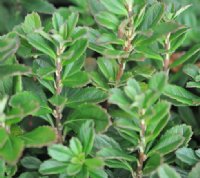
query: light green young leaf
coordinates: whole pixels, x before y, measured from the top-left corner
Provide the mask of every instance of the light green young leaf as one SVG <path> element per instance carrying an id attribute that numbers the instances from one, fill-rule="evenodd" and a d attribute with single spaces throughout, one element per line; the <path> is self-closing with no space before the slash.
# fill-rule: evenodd
<path id="1" fill-rule="evenodd" d="M 39 172 L 44 175 L 56 174 L 60 174 L 66 172 L 66 168 L 67 170 L 68 163 L 65 163 L 53 160 L 46 160 L 48 161 L 44 161 L 40 166 Z"/>
<path id="2" fill-rule="evenodd" d="M 22 28 L 24 32 L 28 34 L 31 33 L 35 32 L 35 31 L 40 29 L 42 26 L 40 17 L 37 13 L 33 12 L 34 13 L 28 14 L 25 18 L 25 20 L 23 24 L 22 23 Z"/>
<path id="3" fill-rule="evenodd" d="M 58 13 L 54 13 L 52 17 L 52 22 L 53 28 L 57 31 L 59 31 L 60 27 L 63 25 L 64 21 L 63 17 Z"/>
<path id="4" fill-rule="evenodd" d="M 51 157 L 52 158 L 57 161 L 64 162 L 69 162 L 72 158 L 74 154 L 69 148 L 60 144 L 55 144 L 49 147 L 48 148 L 48 153 Z"/>
<path id="5" fill-rule="evenodd" d="M 196 164 L 192 169 L 188 176 L 188 178 L 198 178 L 200 174 L 200 162 Z"/>
<path id="6" fill-rule="evenodd" d="M 67 23 L 68 31 L 67 29 L 68 33 L 68 37 L 70 37 L 74 30 L 78 22 L 79 16 L 78 14 L 73 12 L 74 13 L 70 13 L 72 14 L 68 17 L 67 22 Z"/>
<path id="7" fill-rule="evenodd" d="M 78 138 L 74 137 L 70 140 L 70 145 L 69 146 L 72 151 L 75 155 L 82 153 L 83 149 L 83 148 L 82 144 Z"/>
<path id="8" fill-rule="evenodd" d="M 83 150 L 86 155 L 90 153 L 93 147 L 95 136 L 94 126 L 94 122 L 90 120 L 88 120 L 84 123 L 83 123 L 79 130 L 78 136 L 79 134 L 79 139 L 80 139 L 83 145 Z"/>
<path id="9" fill-rule="evenodd" d="M 6 128 L 0 127 L 0 148 L 2 148 L 5 144 L 8 138 L 8 135 L 5 129 Z"/>

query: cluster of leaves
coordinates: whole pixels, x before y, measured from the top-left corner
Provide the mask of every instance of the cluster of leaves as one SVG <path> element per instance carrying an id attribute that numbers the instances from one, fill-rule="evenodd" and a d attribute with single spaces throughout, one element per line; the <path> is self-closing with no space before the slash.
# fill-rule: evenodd
<path id="1" fill-rule="evenodd" d="M 200 159 L 197 140 L 200 132 L 197 116 L 191 106 L 200 106 L 200 99 L 198 95 L 200 70 L 196 64 L 200 48 L 199 44 L 192 47 L 175 61 L 170 62 L 170 57 L 180 48 L 189 32 L 189 28 L 176 21 L 189 6 L 180 7 L 152 0 L 120 0 L 116 1 L 100 0 L 80 0 L 73 1 L 73 6 L 57 9 L 47 1 L 37 0 L 30 4 L 28 1 L 19 0 L 16 4 L 24 4 L 28 11 L 35 10 L 40 13 L 52 14 L 51 18 L 46 16 L 43 21 L 38 13 L 34 12 L 26 16 L 24 22 L 14 27 L 12 31 L 0 38 L 0 177 L 5 178 L 15 177 L 24 178 L 53 177 L 66 178 L 108 178 L 125 177 L 140 178 L 144 177 L 177 178 L 181 176 L 192 178 L 199 178 Z M 177 66 L 182 68 L 175 74 L 170 70 Z M 190 139 L 194 133 L 194 139 Z"/>

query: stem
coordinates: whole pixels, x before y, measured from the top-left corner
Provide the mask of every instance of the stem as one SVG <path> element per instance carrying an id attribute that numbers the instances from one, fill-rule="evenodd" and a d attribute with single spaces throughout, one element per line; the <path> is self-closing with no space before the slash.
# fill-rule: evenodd
<path id="1" fill-rule="evenodd" d="M 144 163 L 145 159 L 146 161 L 146 156 L 144 152 L 145 150 L 145 134 L 146 128 L 144 120 L 142 120 L 141 123 L 141 127 L 140 138 L 139 153 L 139 158 L 137 170 L 137 176 L 135 177 L 140 178 L 142 178 L 143 174 L 142 172 Z"/>
<path id="2" fill-rule="evenodd" d="M 124 35 L 125 35 L 126 41 L 124 47 L 123 45 L 123 50 L 126 52 L 130 52 L 130 51 L 132 47 L 132 41 L 134 38 L 134 32 L 132 11 L 132 5 L 130 6 L 126 5 L 128 6 L 126 7 L 128 11 L 128 23 L 126 27 L 124 28 L 128 28 L 127 29 Z M 119 66 L 119 70 L 116 77 L 116 84 L 118 84 L 121 79 L 121 78 L 123 75 L 125 67 L 125 64 L 126 60 L 124 59 L 120 59 Z M 122 29 L 119 29 L 119 33 L 118 34 L 119 38 L 122 38 L 123 36 L 122 32 L 121 34 Z"/>
<path id="3" fill-rule="evenodd" d="M 170 57 L 170 52 L 169 51 L 171 47 L 170 40 L 170 38 L 171 34 L 169 33 L 166 38 L 165 42 L 165 46 L 166 54 L 164 62 L 164 70 L 168 75 L 169 71 Z"/>
<path id="4" fill-rule="evenodd" d="M 62 143 L 63 142 L 62 133 L 62 126 L 61 122 L 62 116 L 62 108 L 61 106 L 57 106 L 55 107 L 54 116 L 56 120 L 56 127 L 58 135 L 58 143 Z M 55 72 L 56 78 L 55 85 L 56 95 L 60 95 L 62 91 L 61 73 L 62 71 L 62 65 L 60 57 L 59 56 L 56 60 L 56 74 Z"/>

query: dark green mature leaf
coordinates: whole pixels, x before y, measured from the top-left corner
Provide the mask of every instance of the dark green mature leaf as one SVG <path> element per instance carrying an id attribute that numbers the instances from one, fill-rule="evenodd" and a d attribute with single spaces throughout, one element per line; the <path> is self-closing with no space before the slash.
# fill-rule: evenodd
<path id="1" fill-rule="evenodd" d="M 29 43 L 35 48 L 40 51 L 54 59 L 56 59 L 56 55 L 53 48 L 49 45 L 48 41 L 38 34 L 34 33 L 32 34 L 28 34 L 27 38 Z"/>
<path id="2" fill-rule="evenodd" d="M 66 124 L 70 123 L 69 124 L 71 125 L 72 123 L 72 127 L 76 127 L 77 129 L 77 123 L 80 123 L 89 120 L 93 120 L 95 124 L 95 128 L 97 132 L 102 132 L 106 130 L 110 124 L 110 122 L 109 118 L 110 118 L 108 114 L 104 109 L 97 105 L 93 104 L 83 104 L 81 105 L 76 107 L 73 113 L 68 116 Z"/>
<path id="3" fill-rule="evenodd" d="M 56 142 L 57 140 L 57 135 L 55 129 L 47 126 L 42 126 L 40 127 L 39 127 L 30 132 L 28 132 L 20 136 L 20 137 L 24 142 L 26 147 L 34 147 L 41 148 L 41 147 L 49 145 Z"/>
<path id="4" fill-rule="evenodd" d="M 188 178 L 198 178 L 200 174 L 200 162 L 196 164 L 192 169 L 188 176 Z"/>
<path id="5" fill-rule="evenodd" d="M 147 9 L 146 13 L 145 14 L 143 22 L 141 26 L 143 30 L 146 30 L 153 27 L 155 25 L 160 21 L 164 12 L 164 4 L 158 2 L 156 3 L 155 3 Z"/>
<path id="6" fill-rule="evenodd" d="M 192 78 L 195 79 L 196 76 L 199 75 L 199 67 L 196 65 L 192 64 L 188 64 L 184 66 L 183 71 L 185 73 Z"/>
<path id="7" fill-rule="evenodd" d="M 111 30 L 117 30 L 120 23 L 117 17 L 114 15 L 110 13 L 105 11 L 101 11 L 101 12 L 95 15 L 95 19 L 97 22 L 98 23 L 102 26 Z"/>
<path id="8" fill-rule="evenodd" d="M 198 159 L 198 158 L 195 154 L 194 150 L 193 150 L 190 148 L 183 147 L 183 148 L 178 149 L 176 152 L 176 157 L 183 162 L 191 166 L 195 165 L 198 161 L 200 161 L 200 159 Z"/>
<path id="9" fill-rule="evenodd" d="M 29 12 L 33 12 L 34 11 L 46 14 L 50 14 L 54 12 L 56 10 L 54 6 L 52 4 L 45 0 L 38 0 L 30 1 L 24 0 L 20 0 L 20 4 L 21 2 L 24 8 L 25 7 Z"/>
<path id="10" fill-rule="evenodd" d="M 200 45 L 198 44 L 194 46 L 187 52 L 185 54 L 170 65 L 170 68 L 173 68 L 178 66 L 182 64 L 188 60 L 194 55 L 198 52 L 200 51 Z"/>
<path id="11" fill-rule="evenodd" d="M 25 20 L 23 24 L 22 23 L 22 28 L 25 33 L 31 33 L 35 32 L 35 31 L 40 29 L 42 26 L 40 17 L 37 13 L 33 12 L 32 14 L 28 14 L 25 18 Z"/>
<path id="12" fill-rule="evenodd" d="M 4 158 L 2 159 L 4 160 L 10 164 L 16 164 L 20 157 L 21 157 L 24 147 L 24 142 L 19 138 L 11 136 L 9 136 L 6 141 L 3 147 L 1 148 L 0 149 L 0 157 Z"/>
<path id="13" fill-rule="evenodd" d="M 159 178 L 181 178 L 179 174 L 172 168 L 165 164 L 161 166 L 160 166 L 158 170 L 158 172 Z"/>
<path id="14" fill-rule="evenodd" d="M 160 133 L 166 125 L 168 121 L 169 117 L 168 115 L 170 108 L 170 104 L 166 102 L 160 102 L 156 104 L 150 112 L 147 111 L 146 115 L 144 116 L 146 121 L 145 121 L 147 126 L 146 133 L 145 131 L 147 142 L 152 140 L 156 138 Z"/>
<path id="15" fill-rule="evenodd" d="M 20 162 L 22 165 L 24 167 L 28 169 L 35 170 L 37 170 L 42 162 L 37 158 L 35 157 L 29 156 L 27 156 L 23 158 Z"/>
<path id="16" fill-rule="evenodd" d="M 102 73 L 108 81 L 116 81 L 116 77 L 118 72 L 118 65 L 116 61 L 117 60 L 112 59 L 100 58 L 97 60 L 98 66 L 99 68 Z"/>
<path id="17" fill-rule="evenodd" d="M 78 87 L 82 87 L 88 84 L 89 83 L 89 79 L 87 73 L 83 71 L 80 71 L 71 75 L 66 76 L 68 77 L 63 78 L 63 81 L 62 82 L 64 86 L 69 87 L 75 88 Z"/>
<path id="18" fill-rule="evenodd" d="M 26 65 L 14 64 L 2 64 L 4 65 L 0 65 L 0 78 L 1 80 L 6 77 L 10 77 L 18 75 L 26 75 L 31 73 L 31 69 L 30 68 L 25 66 Z"/>
<path id="19" fill-rule="evenodd" d="M 106 9 L 114 14 L 126 16 L 128 15 L 127 9 L 125 7 L 125 5 L 124 5 L 122 0 L 114 1 L 101 0 L 100 2 L 104 5 Z"/>
<path id="20" fill-rule="evenodd" d="M 97 152 L 97 156 L 103 157 L 105 159 L 113 159 L 124 160 L 131 161 L 135 161 L 137 160 L 136 157 L 135 157 L 131 155 L 129 155 L 126 153 L 124 151 L 113 148 L 102 148 L 101 150 Z"/>
<path id="21" fill-rule="evenodd" d="M 175 86 L 175 85 L 168 84 L 165 88 L 164 93 L 164 95 L 179 102 L 184 104 L 187 105 L 193 106 L 198 105 L 200 104 L 200 98 L 192 93 L 179 86 Z"/>
<path id="22" fill-rule="evenodd" d="M 144 170 L 143 169 L 144 174 L 148 174 L 156 170 L 162 163 L 162 157 L 158 154 L 156 153 L 150 157 L 147 161 L 145 165 Z"/>
<path id="23" fill-rule="evenodd" d="M 99 89 L 91 87 L 87 87 L 89 88 L 75 89 L 70 90 L 67 92 L 67 96 L 68 100 L 66 104 L 67 104 L 67 106 L 75 108 L 79 105 L 85 103 L 98 103 L 103 101 L 107 99 L 108 95 L 103 91 Z"/>
<path id="24" fill-rule="evenodd" d="M 94 126 L 94 122 L 90 120 L 87 121 L 83 124 L 82 125 L 79 130 L 79 137 L 83 145 L 83 150 L 86 155 L 90 153 L 93 147 L 95 136 Z"/>
<path id="25" fill-rule="evenodd" d="M 48 148 L 48 153 L 51 157 L 52 158 L 57 161 L 65 162 L 69 162 L 72 158 L 73 156 L 73 152 L 67 147 L 60 144 L 55 144 L 49 147 Z"/>
<path id="26" fill-rule="evenodd" d="M 39 172 L 44 175 L 54 174 L 58 174 L 66 172 L 68 164 L 69 163 L 63 163 L 58 161 L 52 160 L 46 160 L 48 161 L 44 161 L 40 166 Z"/>

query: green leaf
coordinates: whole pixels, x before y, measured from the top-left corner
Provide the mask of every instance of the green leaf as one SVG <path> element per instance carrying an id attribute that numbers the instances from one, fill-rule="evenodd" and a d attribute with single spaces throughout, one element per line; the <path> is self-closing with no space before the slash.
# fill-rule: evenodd
<path id="1" fill-rule="evenodd" d="M 135 157 L 131 155 L 129 155 L 121 150 L 119 150 L 115 148 L 102 148 L 101 150 L 97 152 L 97 156 L 99 156 L 105 159 L 112 159 L 123 160 L 132 161 L 136 161 L 136 157 Z"/>
<path id="2" fill-rule="evenodd" d="M 112 82 L 116 81 L 116 77 L 118 72 L 118 65 L 116 61 L 117 60 L 112 59 L 100 58 L 97 60 L 98 66 L 99 68 L 102 73 L 108 81 L 114 81 Z"/>
<path id="3" fill-rule="evenodd" d="M 0 157 L 4 160 L 10 164 L 14 165 L 14 163 L 15 165 L 21 156 L 24 148 L 24 144 L 22 140 L 19 138 L 11 136 L 9 136 L 4 145 L 1 149 L 0 147 Z"/>
<path id="4" fill-rule="evenodd" d="M 26 147 L 34 147 L 41 148 L 41 147 L 49 145 L 55 142 L 56 142 L 57 138 L 56 132 L 53 128 L 46 126 L 43 126 L 39 127 L 30 132 L 28 132 L 20 136 L 20 137 L 24 142 Z"/>
<path id="5" fill-rule="evenodd" d="M 71 75 L 66 76 L 68 77 L 63 78 L 63 81 L 62 82 L 64 86 L 69 87 L 75 88 L 76 87 L 82 87 L 86 85 L 87 83 L 88 85 L 89 79 L 87 73 L 82 71 L 80 71 Z"/>
<path id="6" fill-rule="evenodd" d="M 196 164 L 192 169 L 188 176 L 188 178 L 198 178 L 200 174 L 200 162 Z"/>
<path id="7" fill-rule="evenodd" d="M 154 91 L 157 91 L 162 92 L 166 85 L 167 81 L 167 77 L 165 73 L 164 72 L 160 72 L 155 74 L 154 74 L 150 80 L 149 83 L 149 88 Z"/>
<path id="8" fill-rule="evenodd" d="M 79 130 L 79 138 L 81 141 L 83 145 L 83 150 L 86 155 L 88 155 L 91 151 L 93 147 L 95 136 L 94 126 L 94 122 L 90 120 L 88 120 L 84 123 L 83 123 Z"/>
<path id="9" fill-rule="evenodd" d="M 162 163 L 162 157 L 158 154 L 156 153 L 150 157 L 147 161 L 145 165 L 144 170 L 143 169 L 144 174 L 149 174 L 157 169 Z"/>
<path id="10" fill-rule="evenodd" d="M 4 65 L 0 65 L 0 78 L 1 80 L 6 77 L 10 77 L 20 75 L 26 75 L 31 73 L 31 69 L 28 67 L 24 65 L 16 64 L 2 64 Z"/>
<path id="11" fill-rule="evenodd" d="M 66 172 L 68 164 L 67 163 L 63 163 L 58 161 L 52 160 L 46 160 L 48 161 L 44 161 L 40 166 L 39 172 L 44 175 L 56 174 L 60 174 Z"/>
<path id="12" fill-rule="evenodd" d="M 182 64 L 188 60 L 194 55 L 198 52 L 200 51 L 200 45 L 198 44 L 196 44 L 196 45 L 191 48 L 191 49 L 178 59 L 170 65 L 170 68 L 173 68 L 178 66 Z"/>
<path id="13" fill-rule="evenodd" d="M 183 148 L 178 149 L 176 152 L 176 157 L 180 160 L 188 165 L 192 166 L 196 164 L 199 160 L 200 161 L 196 155 L 195 154 L 194 150 L 193 150 L 190 148 L 183 147 Z"/>
<path id="14" fill-rule="evenodd" d="M 70 146 L 69 146 L 72 151 L 75 155 L 82 153 L 83 149 L 83 148 L 82 144 L 78 138 L 74 137 L 72 137 L 72 139 L 70 141 Z"/>
<path id="15" fill-rule="evenodd" d="M 81 38 L 79 39 L 68 49 L 66 53 L 63 54 L 63 58 L 64 60 L 63 64 L 65 65 L 77 60 L 83 55 L 86 50 L 86 49 L 88 45 L 88 40 L 84 38 Z"/>
<path id="16" fill-rule="evenodd" d="M 53 4 L 49 2 L 44 0 L 38 0 L 30 1 L 24 0 L 20 0 L 20 2 L 24 8 L 26 8 L 29 12 L 33 12 L 34 11 L 46 14 L 51 14 L 57 9 L 52 5 Z"/>
<path id="17" fill-rule="evenodd" d="M 184 66 L 183 71 L 185 73 L 192 78 L 195 79 L 195 77 L 199 75 L 199 67 L 196 65 L 192 64 L 188 64 Z"/>
<path id="18" fill-rule="evenodd" d="M 128 13 L 126 9 L 124 3 L 123 5 L 123 1 L 119 0 L 117 1 L 113 1 L 101 0 L 100 2 L 104 5 L 106 9 L 114 14 L 126 16 L 128 15 Z"/>
<path id="19" fill-rule="evenodd" d="M 89 170 L 95 170 L 93 169 L 103 168 L 104 164 L 104 161 L 100 158 L 90 158 L 85 160 L 85 164 Z"/>
<path id="20" fill-rule="evenodd" d="M 165 164 L 163 165 L 160 167 L 159 166 L 158 172 L 159 178 L 181 178 L 179 174 L 172 168 Z"/>
<path id="21" fill-rule="evenodd" d="M 67 174 L 71 176 L 73 176 L 77 174 L 81 171 L 82 167 L 82 165 L 80 164 L 69 164 L 69 166 L 67 168 Z"/>
<path id="22" fill-rule="evenodd" d="M 99 13 L 95 15 L 95 19 L 99 25 L 100 24 L 102 26 L 111 30 L 117 30 L 120 23 L 117 17 L 114 15 L 110 13 L 105 11 L 103 11 L 99 12 Z"/>
<path id="23" fill-rule="evenodd" d="M 98 103 L 103 101 L 107 99 L 108 95 L 103 91 L 99 89 L 91 87 L 89 87 L 87 88 L 75 89 L 71 90 L 67 93 L 67 97 L 68 99 L 66 104 L 70 107 L 75 107 L 75 108 L 79 105 L 85 103 Z"/>
<path id="24" fill-rule="evenodd" d="M 59 31 L 60 27 L 63 25 L 64 21 L 63 17 L 60 15 L 61 14 L 57 12 L 53 14 L 52 18 L 52 22 L 53 28 L 57 31 Z"/>
<path id="25" fill-rule="evenodd" d="M 30 156 L 27 156 L 23 158 L 20 162 L 21 163 L 23 167 L 28 168 L 26 169 L 37 170 L 39 168 L 41 163 L 42 163 L 38 158 Z"/>
<path id="26" fill-rule="evenodd" d="M 200 98 L 192 93 L 179 86 L 168 84 L 165 88 L 165 89 L 163 94 L 171 99 L 173 99 L 183 104 L 191 106 L 199 105 L 200 103 Z"/>
<path id="27" fill-rule="evenodd" d="M 29 34 L 27 37 L 28 41 L 33 47 L 47 55 L 54 59 L 56 59 L 56 55 L 53 49 L 48 42 L 49 41 L 47 41 L 41 36 L 39 34 L 33 33 L 34 34 Z"/>
<path id="28" fill-rule="evenodd" d="M 12 106 L 12 108 L 9 113 L 8 111 L 7 118 L 10 119 L 5 122 L 12 122 L 11 118 L 12 119 L 15 119 L 17 117 L 22 119 L 24 117 L 31 114 L 34 115 L 39 110 L 40 104 L 36 95 L 31 92 L 25 91 L 21 92 L 20 92 L 15 95 L 13 95 L 9 102 L 10 106 Z"/>
<path id="29" fill-rule="evenodd" d="M 48 148 L 48 153 L 51 157 L 52 158 L 57 161 L 65 162 L 69 162 L 72 158 L 73 156 L 73 152 L 67 147 L 60 144 L 55 144 L 49 147 Z"/>
<path id="30" fill-rule="evenodd" d="M 87 120 L 91 120 L 94 121 L 95 125 L 95 130 L 98 132 L 102 132 L 106 130 L 110 124 L 110 118 L 108 114 L 104 109 L 97 105 L 93 104 L 81 104 L 83 105 L 76 106 L 75 110 L 69 115 L 66 123 L 64 124 L 68 124 L 68 123 L 74 128 L 79 129 L 78 125 L 76 124 L 79 123 L 80 125 L 81 121 L 83 122 Z"/>
<path id="31" fill-rule="evenodd" d="M 176 12 L 173 16 L 173 18 L 176 18 L 177 17 L 185 11 L 193 5 L 191 4 L 187 5 L 182 7 L 177 11 Z"/>
<path id="32" fill-rule="evenodd" d="M 182 136 L 178 134 L 175 135 L 174 133 L 166 132 L 159 140 L 157 143 L 148 154 L 148 156 L 151 156 L 152 154 L 157 152 L 158 153 L 162 155 L 164 155 L 174 151 L 175 150 L 181 145 L 183 144 L 184 140 L 183 136 Z"/>
<path id="33" fill-rule="evenodd" d="M 160 133 L 163 130 L 167 123 L 169 119 L 169 115 L 168 114 L 170 110 L 170 106 L 169 103 L 165 102 L 160 102 L 155 105 L 154 105 L 152 110 L 146 112 L 145 117 L 144 115 L 145 121 L 147 126 L 145 134 L 147 142 L 154 140 Z"/>
<path id="34" fill-rule="evenodd" d="M 72 14 L 68 17 L 67 22 L 67 23 L 68 31 L 67 29 L 68 33 L 68 37 L 70 37 L 76 26 L 78 22 L 79 16 L 78 14 L 73 12 L 74 13 L 70 13 Z"/>
<path id="35" fill-rule="evenodd" d="M 37 13 L 33 12 L 34 13 L 28 14 L 25 18 L 25 20 L 23 24 L 22 23 L 22 28 L 25 33 L 31 33 L 35 32 L 35 31 L 40 29 L 42 26 L 40 17 Z"/>
<path id="36" fill-rule="evenodd" d="M 108 178 L 108 176 L 104 170 L 102 169 L 93 169 L 95 170 L 90 170 L 90 177 L 93 178 Z"/>
<path id="37" fill-rule="evenodd" d="M 5 129 L 6 128 L 0 127 L 0 148 L 2 148 L 5 144 L 8 138 L 8 135 Z"/>
<path id="38" fill-rule="evenodd" d="M 164 4 L 158 2 L 156 3 L 155 3 L 146 10 L 148 11 L 146 11 L 142 25 L 141 25 L 143 30 L 146 30 L 153 27 L 155 25 L 160 21 L 163 15 L 164 11 Z"/>
<path id="39" fill-rule="evenodd" d="M 4 61 L 8 59 L 14 55 L 17 51 L 19 47 L 20 43 L 20 41 L 16 34 L 14 33 L 10 33 L 6 35 L 0 37 L 0 61 Z"/>

